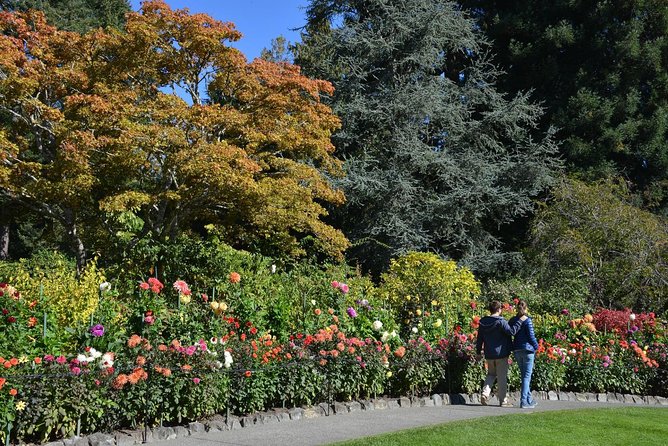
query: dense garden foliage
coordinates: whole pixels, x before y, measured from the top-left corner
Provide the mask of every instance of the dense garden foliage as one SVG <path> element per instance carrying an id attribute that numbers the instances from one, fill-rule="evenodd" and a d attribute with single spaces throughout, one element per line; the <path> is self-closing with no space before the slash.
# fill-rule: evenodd
<path id="1" fill-rule="evenodd" d="M 342 264 L 321 268 L 303 265 L 285 271 L 266 258 L 221 247 L 219 277 L 200 277 L 196 290 L 178 276 L 162 280 L 150 275 L 137 281 L 106 278 L 94 265 L 77 280 L 73 263 L 54 253 L 19 263 L 0 263 L 0 335 L 0 408 L 0 424 L 10 428 L 12 437 L 41 440 L 74 434 L 78 425 L 83 432 L 147 424 L 183 422 L 220 413 L 247 413 L 267 408 L 311 404 L 335 400 L 364 399 L 382 395 L 426 395 L 436 392 L 478 392 L 484 370 L 474 353 L 477 322 L 484 312 L 486 298 L 471 272 L 433 254 L 411 253 L 395 260 L 378 286 Z M 578 314 L 565 307 L 559 312 L 534 315 L 539 344 L 533 389 L 668 395 L 668 325 L 653 313 L 594 309 L 591 314 Z M 505 311 L 510 316 L 518 295 L 506 294 Z M 511 366 L 510 387 L 519 385 L 518 370 Z"/>

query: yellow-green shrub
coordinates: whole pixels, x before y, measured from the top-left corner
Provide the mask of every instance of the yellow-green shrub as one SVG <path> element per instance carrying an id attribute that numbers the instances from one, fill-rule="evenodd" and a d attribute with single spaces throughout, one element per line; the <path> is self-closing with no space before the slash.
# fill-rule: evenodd
<path id="1" fill-rule="evenodd" d="M 480 294 L 480 286 L 471 271 L 464 267 L 460 267 L 453 261 L 444 260 L 434 253 L 411 252 L 392 260 L 388 271 L 382 275 L 382 283 L 376 292 L 399 317 L 403 333 L 408 333 L 412 327 L 418 328 L 418 333 L 436 331 L 444 333 L 454 325 L 457 319 L 457 315 L 467 309 L 471 300 L 475 299 Z"/>
<path id="2" fill-rule="evenodd" d="M 89 320 L 92 313 L 97 309 L 99 298 L 99 284 L 105 280 L 103 274 L 97 267 L 95 261 L 90 262 L 80 277 L 76 278 L 76 271 L 72 264 L 62 255 L 55 253 L 41 253 L 42 258 L 36 261 L 35 259 L 27 260 L 23 259 L 17 262 L 11 263 L 11 269 L 3 268 L 2 275 L 5 280 L 21 291 L 23 298 L 30 300 L 39 300 L 42 295 L 44 306 L 50 314 L 50 320 L 56 321 L 58 328 L 75 327 Z M 4 267 L 10 266 L 5 262 Z"/>

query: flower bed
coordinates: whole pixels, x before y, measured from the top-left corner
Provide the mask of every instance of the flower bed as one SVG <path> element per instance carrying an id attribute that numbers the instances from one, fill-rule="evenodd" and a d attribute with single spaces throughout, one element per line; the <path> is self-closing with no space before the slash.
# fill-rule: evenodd
<path id="1" fill-rule="evenodd" d="M 245 288 L 243 276 L 233 272 L 213 295 L 194 293 L 184 281 L 176 280 L 171 288 L 154 278 L 141 282 L 129 298 L 123 298 L 105 282 L 101 285 L 98 305 L 85 326 L 65 345 L 48 341 L 57 331 L 54 318 L 35 296 L 24 296 L 9 284 L 0 284 L 4 339 L 18 339 L 14 345 L 5 344 L 0 355 L 0 426 L 22 441 L 40 441 L 82 433 L 136 426 L 180 423 L 222 413 L 247 414 L 275 407 L 314 405 L 323 402 L 367 399 L 382 395 L 398 397 L 464 392 L 477 394 L 484 372 L 482 363 L 475 360 L 474 342 L 480 314 L 476 300 L 459 299 L 459 306 L 444 314 L 424 296 L 419 307 L 411 297 L 410 304 L 394 312 L 384 307 L 382 299 L 337 280 L 319 300 L 303 303 L 300 321 L 272 320 L 276 316 Z M 534 390 L 668 395 L 666 326 L 653 315 L 603 310 L 575 319 L 567 313 L 534 317 L 540 343 L 532 386 Z M 510 389 L 518 389 L 519 379 L 516 364 L 510 364 Z M 283 337 L 272 332 L 272 323 L 293 331 Z M 407 325 L 395 318 L 411 316 Z M 511 311 L 514 301 L 504 306 Z"/>

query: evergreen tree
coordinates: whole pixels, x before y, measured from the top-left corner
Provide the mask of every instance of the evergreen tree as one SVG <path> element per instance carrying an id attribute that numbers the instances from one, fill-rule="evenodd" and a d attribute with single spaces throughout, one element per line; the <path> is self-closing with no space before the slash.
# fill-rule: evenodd
<path id="1" fill-rule="evenodd" d="M 620 174 L 632 181 L 646 196 L 646 203 L 658 209 L 668 210 L 668 40 L 668 8 L 663 0 L 595 1 L 575 1 L 569 0 L 500 2 L 493 0 L 463 0 L 462 4 L 474 12 L 481 28 L 493 41 L 496 58 L 509 75 L 500 79 L 500 88 L 511 93 L 531 88 L 535 90 L 533 97 L 547 106 L 544 126 L 554 125 L 558 130 L 557 137 L 563 141 L 563 152 L 571 169 L 592 179 Z"/>
<path id="2" fill-rule="evenodd" d="M 125 21 L 125 14 L 131 10 L 128 0 L 0 0 L 0 9 L 12 11 L 24 11 L 30 9 L 42 10 L 46 15 L 49 22 L 60 29 L 82 33 L 100 27 L 109 27 L 122 28 Z"/>
<path id="3" fill-rule="evenodd" d="M 462 261 L 481 274 L 512 265 L 521 257 L 507 243 L 518 231 L 517 221 L 533 211 L 533 199 L 549 185 L 559 164 L 553 156 L 557 149 L 548 131 L 536 139 L 534 131 L 542 110 L 521 94 L 506 99 L 494 86 L 500 74 L 490 62 L 487 42 L 453 2 L 438 0 L 311 0 L 302 44 L 296 46 L 296 62 L 309 75 L 331 81 L 336 88 L 331 105 L 342 121 L 342 128 L 333 137 L 338 155 L 346 160 L 347 177 L 340 184 L 349 200 L 342 210 L 334 210 L 332 216 L 353 243 L 350 256 L 375 271 L 385 267 L 390 257 L 410 250 L 433 251 Z"/>

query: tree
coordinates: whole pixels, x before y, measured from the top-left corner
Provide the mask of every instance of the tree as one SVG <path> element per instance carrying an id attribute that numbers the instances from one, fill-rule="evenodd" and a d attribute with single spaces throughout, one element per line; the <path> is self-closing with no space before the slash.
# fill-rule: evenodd
<path id="1" fill-rule="evenodd" d="M 0 13 L 0 117 L 11 124 L 0 127 L 0 193 L 64 225 L 80 269 L 86 261 L 86 244 L 101 252 L 129 249 L 145 240 L 158 246 L 184 232 L 207 226 L 224 234 L 225 241 L 236 246 L 256 248 L 275 255 L 298 256 L 305 252 L 304 239 L 317 251 L 339 258 L 348 243 L 341 233 L 319 219 L 326 214 L 323 204 L 343 202 L 343 194 L 332 187 L 327 179 L 341 174 L 340 162 L 332 157 L 331 133 L 339 124 L 329 108 L 320 102 L 320 95 L 331 93 L 330 83 L 305 78 L 294 65 L 257 60 L 249 64 L 240 52 L 227 44 L 241 37 L 232 24 L 182 10 L 172 11 L 163 1 L 144 2 L 141 13 L 129 13 L 125 32 L 99 30 L 82 35 L 58 30 L 46 24 L 40 12 L 21 14 Z M 188 93 L 190 104 L 177 95 L 165 91 L 178 88 Z"/>
<path id="2" fill-rule="evenodd" d="M 60 29 L 82 33 L 100 27 L 114 27 L 121 30 L 125 21 L 125 14 L 131 11 L 128 0 L 0 0 L 0 9 L 8 11 L 26 11 L 30 9 L 38 9 L 45 13 L 49 22 Z"/>
<path id="3" fill-rule="evenodd" d="M 533 251 L 535 252 L 534 263 L 547 281 L 558 282 L 562 272 L 575 271 L 579 277 L 585 277 L 589 287 L 590 304 L 618 308 L 630 307 L 639 310 L 665 310 L 668 302 L 668 220 L 633 206 L 627 185 L 622 181 L 601 181 L 591 185 L 571 179 L 562 181 L 554 190 L 549 200 L 543 204 L 534 221 L 531 234 Z"/>
<path id="4" fill-rule="evenodd" d="M 559 129 L 557 138 L 563 140 L 562 150 L 571 171 L 592 179 L 622 174 L 646 194 L 646 204 L 665 213 L 668 205 L 668 77 L 668 9 L 661 0 L 603 1 L 524 1 L 502 2 L 486 0 L 464 0 L 462 4 L 473 11 L 482 30 L 489 36 L 501 67 L 509 73 L 499 83 L 501 90 L 512 93 L 533 88 L 533 97 L 546 105 L 546 113 L 542 128 L 553 126 Z"/>
<path id="5" fill-rule="evenodd" d="M 480 273 L 488 273 L 498 268 L 509 268 L 518 261 L 519 254 L 506 244 L 518 219 L 533 212 L 533 199 L 547 188 L 559 164 L 552 155 L 557 151 L 549 133 L 537 138 L 531 136 L 542 111 L 522 94 L 508 99 L 494 88 L 499 73 L 489 61 L 487 42 L 453 2 L 425 0 L 394 1 L 312 0 L 307 10 L 308 21 L 301 44 L 296 47 L 296 62 L 311 76 L 330 80 L 336 88 L 330 104 L 343 123 L 333 139 L 339 156 L 345 158 L 346 177 L 339 182 L 347 195 L 347 205 L 335 212 L 335 221 L 352 241 L 351 257 L 378 271 L 384 268 L 392 256 L 409 250 L 432 251 L 461 261 Z"/>

